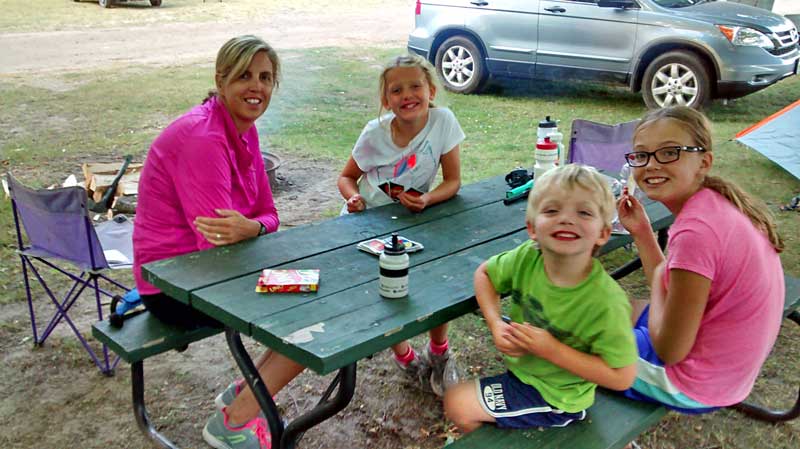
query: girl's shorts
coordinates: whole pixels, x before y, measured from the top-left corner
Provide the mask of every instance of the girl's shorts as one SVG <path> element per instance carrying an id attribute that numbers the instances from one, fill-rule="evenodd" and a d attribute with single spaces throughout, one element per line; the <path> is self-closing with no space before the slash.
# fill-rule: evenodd
<path id="1" fill-rule="evenodd" d="M 633 329 L 639 353 L 639 358 L 637 362 L 637 376 L 632 387 L 621 393 L 626 397 L 640 401 L 657 403 L 682 413 L 691 414 L 698 414 L 712 412 L 719 408 L 700 403 L 688 397 L 670 382 L 663 363 L 657 355 L 652 345 L 648 328 L 649 304 L 642 312 Z"/>
<path id="2" fill-rule="evenodd" d="M 484 410 L 491 416 L 495 418 L 497 426 L 501 428 L 513 428 L 520 429 L 536 427 L 563 427 L 576 420 L 583 420 L 586 416 L 586 410 L 575 413 L 571 413 L 556 409 L 546 402 L 535 388 L 522 382 L 512 372 L 508 371 L 503 374 L 486 378 L 476 379 L 477 396 Z"/>

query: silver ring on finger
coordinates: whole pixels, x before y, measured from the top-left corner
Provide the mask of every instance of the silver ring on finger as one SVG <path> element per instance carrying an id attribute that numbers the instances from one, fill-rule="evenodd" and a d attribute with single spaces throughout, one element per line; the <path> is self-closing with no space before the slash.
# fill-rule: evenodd
<path id="1" fill-rule="evenodd" d="M 216 239 L 218 239 L 218 240 L 222 238 L 221 234 L 217 233 L 216 235 Z"/>

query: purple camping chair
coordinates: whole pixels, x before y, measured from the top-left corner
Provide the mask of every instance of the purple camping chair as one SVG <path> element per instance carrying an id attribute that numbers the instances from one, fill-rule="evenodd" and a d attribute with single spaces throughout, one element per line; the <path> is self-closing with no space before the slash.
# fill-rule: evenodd
<path id="1" fill-rule="evenodd" d="M 625 163 L 624 154 L 632 151 L 632 142 L 633 132 L 638 124 L 639 120 L 610 125 L 575 118 L 572 123 L 572 133 L 570 141 L 569 163 L 579 163 L 592 166 L 610 174 L 618 174 Z"/>
<path id="2" fill-rule="evenodd" d="M 103 275 L 102 271 L 111 268 L 104 253 L 104 246 L 89 218 L 87 206 L 88 200 L 86 192 L 82 187 L 71 187 L 48 190 L 35 190 L 25 186 L 8 173 L 7 177 L 17 235 L 17 240 L 35 345 L 42 346 L 58 324 L 64 322 L 70 327 L 100 370 L 107 375 L 111 375 L 119 360 L 110 361 L 107 347 L 103 344 L 102 355 L 96 354 L 69 315 L 69 311 L 86 288 L 94 290 L 98 321 L 103 319 L 100 295 L 112 297 L 111 293 L 100 287 L 98 280 L 102 279 L 117 288 L 127 291 L 125 286 Z M 30 281 L 31 274 L 36 278 L 53 305 L 54 311 L 47 325 L 39 333 Z M 107 241 L 115 242 L 115 260 L 128 258 L 132 225 L 129 221 L 121 225 L 111 221 L 112 226 L 100 235 L 113 235 Z M 57 271 L 71 280 L 71 286 L 62 298 L 57 298 L 43 274 L 50 278 L 58 275 L 50 270 L 37 270 L 37 266 Z M 57 266 L 55 262 L 69 262 L 73 268 Z M 130 267 L 130 260 L 125 263 L 121 263 L 119 267 Z M 27 245 L 23 237 L 22 228 L 27 236 Z"/>

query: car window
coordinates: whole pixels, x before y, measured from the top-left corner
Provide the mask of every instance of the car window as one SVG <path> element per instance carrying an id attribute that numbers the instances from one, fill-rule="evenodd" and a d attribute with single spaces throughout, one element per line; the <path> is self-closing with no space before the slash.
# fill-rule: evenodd
<path id="1" fill-rule="evenodd" d="M 716 0 L 653 0 L 657 5 L 667 8 L 682 8 L 712 1 Z"/>

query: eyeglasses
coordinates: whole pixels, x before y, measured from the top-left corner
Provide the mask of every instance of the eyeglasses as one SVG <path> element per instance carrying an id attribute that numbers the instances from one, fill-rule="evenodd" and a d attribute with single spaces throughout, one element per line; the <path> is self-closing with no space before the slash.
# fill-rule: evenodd
<path id="1" fill-rule="evenodd" d="M 632 167 L 641 167 L 646 166 L 649 162 L 652 155 L 658 163 L 667 164 L 679 160 L 681 152 L 704 152 L 707 150 L 702 147 L 678 146 L 671 146 L 657 149 L 653 152 L 638 151 L 625 154 L 625 158 L 628 165 Z"/>

